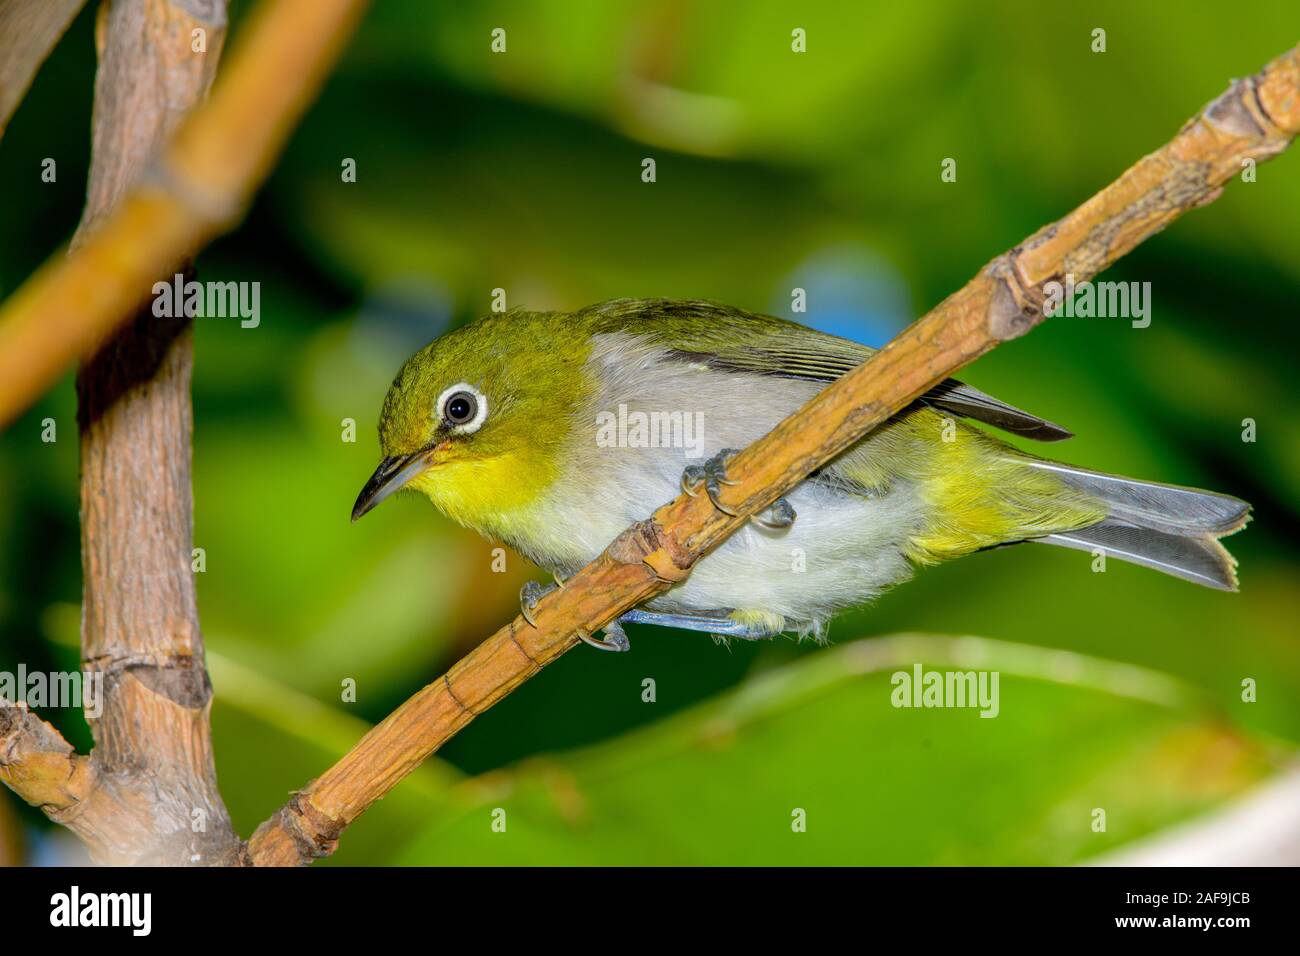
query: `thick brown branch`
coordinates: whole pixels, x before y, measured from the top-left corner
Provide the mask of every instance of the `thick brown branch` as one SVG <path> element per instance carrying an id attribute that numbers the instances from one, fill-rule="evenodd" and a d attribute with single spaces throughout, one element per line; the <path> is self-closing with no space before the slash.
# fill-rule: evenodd
<path id="1" fill-rule="evenodd" d="M 192 350 L 188 321 L 157 319 L 146 311 L 87 362 L 78 375 L 83 577 L 83 668 L 103 674 L 102 714 L 89 721 L 96 745 L 89 759 L 100 785 L 74 814 L 61 817 L 86 840 L 96 858 L 109 862 L 196 863 L 236 859 L 242 850 L 216 786 L 208 722 L 209 693 L 191 569 L 191 416 L 189 390 Z M 73 248 L 87 242 L 165 144 L 180 121 L 205 96 L 215 74 L 226 28 L 225 0 L 119 0 L 102 8 L 96 36 L 100 62 L 96 78 L 91 171 L 87 203 Z M 111 780 L 112 800 L 100 792 Z"/>
<path id="2" fill-rule="evenodd" d="M 1043 284 L 1072 272 L 1077 282 L 1091 277 L 1183 213 L 1214 199 L 1246 160 L 1264 161 L 1286 148 L 1300 130 L 1300 46 L 1269 65 L 1260 75 L 1238 82 L 1182 128 L 1169 144 L 1142 160 L 1078 209 L 991 262 L 969 283 L 907 329 L 863 365 L 836 382 L 730 462 L 728 473 L 737 483 L 724 489 L 723 498 L 735 517 L 714 509 L 706 496 L 680 496 L 615 540 L 603 555 L 538 604 L 535 628 L 517 617 L 373 729 L 341 761 L 304 789 L 253 834 L 249 856 L 258 865 L 297 865 L 332 852 L 343 829 L 458 730 L 577 642 L 576 631 L 595 629 L 685 577 L 694 564 L 756 513 L 925 391 L 992 348 L 1042 322 Z"/>

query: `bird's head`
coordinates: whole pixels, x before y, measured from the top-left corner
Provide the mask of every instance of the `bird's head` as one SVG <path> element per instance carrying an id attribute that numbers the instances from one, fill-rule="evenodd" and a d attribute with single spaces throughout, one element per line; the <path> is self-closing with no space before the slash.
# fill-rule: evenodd
<path id="1" fill-rule="evenodd" d="M 485 517 L 516 507 L 542 492 L 559 468 L 558 459 L 572 433 L 575 412 L 586 392 L 582 367 L 588 353 L 586 337 L 543 314 L 516 311 L 487 317 L 439 338 L 406 360 L 387 393 L 379 420 L 379 436 L 383 459 L 356 500 L 352 513 L 354 521 L 399 489 L 408 488 L 424 493 L 446 514 L 471 527 L 483 527 Z"/>

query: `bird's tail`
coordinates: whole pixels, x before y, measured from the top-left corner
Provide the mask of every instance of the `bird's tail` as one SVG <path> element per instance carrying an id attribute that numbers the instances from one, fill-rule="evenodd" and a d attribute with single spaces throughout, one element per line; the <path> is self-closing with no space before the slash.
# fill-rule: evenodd
<path id="1" fill-rule="evenodd" d="M 1236 561 L 1217 539 L 1240 530 L 1249 520 L 1250 505 L 1241 499 L 1209 491 L 1119 477 L 1046 460 L 1029 459 L 1030 467 L 1049 472 L 1070 488 L 1099 501 L 1108 511 L 1104 520 L 1083 528 L 1028 539 L 1087 551 L 1102 550 L 1107 555 L 1213 588 L 1231 591 L 1237 590 Z"/>

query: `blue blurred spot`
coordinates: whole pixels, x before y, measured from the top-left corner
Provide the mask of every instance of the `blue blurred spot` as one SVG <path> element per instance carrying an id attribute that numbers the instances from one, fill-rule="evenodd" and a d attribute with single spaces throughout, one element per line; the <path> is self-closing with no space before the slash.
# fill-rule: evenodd
<path id="1" fill-rule="evenodd" d="M 803 288 L 806 292 L 806 313 L 792 312 L 790 294 L 787 290 L 773 308 L 775 314 L 784 315 L 818 330 L 874 346 L 881 346 L 912 320 L 909 289 L 895 267 L 866 246 L 841 245 L 817 250 L 793 271 L 785 285 L 786 289 Z"/>

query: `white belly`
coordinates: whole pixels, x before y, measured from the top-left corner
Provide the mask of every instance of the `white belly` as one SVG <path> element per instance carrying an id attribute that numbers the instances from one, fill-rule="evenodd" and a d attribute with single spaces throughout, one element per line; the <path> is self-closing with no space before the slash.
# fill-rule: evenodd
<path id="1" fill-rule="evenodd" d="M 630 364 L 624 352 L 617 376 L 606 375 L 607 386 L 594 404 L 596 410 L 655 411 L 699 415 L 695 448 L 610 446 L 598 441 L 595 416 L 580 423 L 564 479 L 532 514 L 548 531 L 522 548 L 532 559 L 565 577 L 595 558 L 619 533 L 677 495 L 682 471 L 725 448 L 741 448 L 758 438 L 816 391 L 814 383 L 703 371 L 681 364 Z M 886 587 L 910 577 L 912 567 L 902 554 L 900 544 L 920 526 L 921 511 L 912 487 L 899 482 L 880 498 L 861 497 L 820 483 L 804 483 L 786 497 L 798 514 L 793 527 L 775 532 L 748 524 L 698 563 L 688 579 L 647 606 L 657 611 L 696 612 L 724 609 L 759 609 L 780 614 L 792 625 L 814 626 L 839 609 L 868 601 Z"/>

